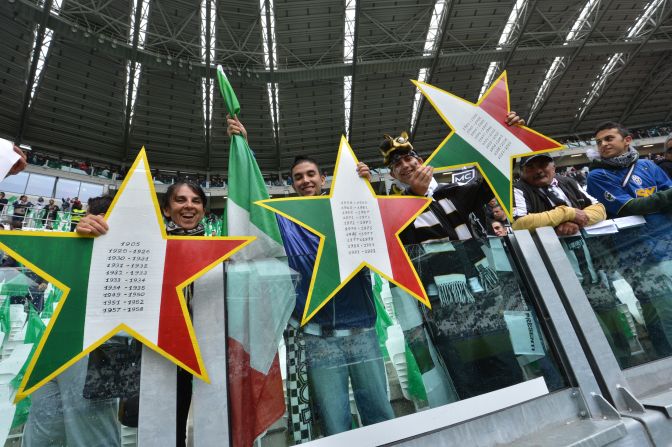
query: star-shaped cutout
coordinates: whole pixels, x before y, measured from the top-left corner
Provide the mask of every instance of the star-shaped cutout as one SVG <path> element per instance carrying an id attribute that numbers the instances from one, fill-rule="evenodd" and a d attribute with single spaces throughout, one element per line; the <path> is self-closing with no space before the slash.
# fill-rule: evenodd
<path id="1" fill-rule="evenodd" d="M 208 380 L 182 290 L 187 285 L 252 241 L 254 237 L 191 237 L 167 236 L 152 180 L 144 147 L 140 152 L 105 216 L 110 228 L 106 235 L 95 238 L 72 233 L 11 231 L 0 233 L 0 248 L 63 291 L 63 296 L 32 356 L 15 399 L 21 400 L 120 331 L 125 331 L 161 355 L 203 380 Z"/>
<path id="2" fill-rule="evenodd" d="M 320 196 L 274 199 L 255 202 L 306 228 L 321 237 L 301 324 L 305 324 L 352 278 L 364 267 L 368 267 L 409 293 L 428 307 L 430 306 L 425 290 L 398 236 L 432 201 L 426 198 L 402 196 L 379 196 L 375 194 L 369 182 L 356 174 L 357 160 L 346 139 L 342 136 L 329 195 Z"/>
<path id="3" fill-rule="evenodd" d="M 510 126 L 505 123 L 505 119 L 510 110 L 509 89 L 505 70 L 476 104 L 472 103 L 429 84 L 417 81 L 412 81 L 452 130 L 449 134 L 427 159 L 426 164 L 441 170 L 475 164 L 499 201 L 508 216 L 512 221 L 512 176 L 514 158 L 530 155 L 534 152 L 546 152 L 562 149 L 562 144 L 527 127 L 518 125 Z"/>

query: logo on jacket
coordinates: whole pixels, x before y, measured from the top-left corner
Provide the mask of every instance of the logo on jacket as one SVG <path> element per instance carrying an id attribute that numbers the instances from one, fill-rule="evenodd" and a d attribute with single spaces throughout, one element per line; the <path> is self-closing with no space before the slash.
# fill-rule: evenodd
<path id="1" fill-rule="evenodd" d="M 606 191 L 604 193 L 604 197 L 607 201 L 611 202 L 615 201 L 615 198 L 610 192 Z"/>
<path id="2" fill-rule="evenodd" d="M 641 188 L 636 190 L 635 192 L 637 197 L 646 197 L 650 196 L 654 193 L 656 192 L 656 188 L 657 187 L 654 186 L 647 188 Z"/>
<path id="3" fill-rule="evenodd" d="M 641 186 L 643 182 L 642 183 L 642 179 L 638 176 L 636 175 L 632 175 L 632 180 L 636 185 Z"/>

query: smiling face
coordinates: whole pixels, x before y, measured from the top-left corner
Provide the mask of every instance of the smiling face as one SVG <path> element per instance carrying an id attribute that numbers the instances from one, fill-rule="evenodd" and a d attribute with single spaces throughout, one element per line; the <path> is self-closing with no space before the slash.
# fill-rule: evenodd
<path id="1" fill-rule="evenodd" d="M 537 159 L 531 160 L 522 167 L 521 174 L 521 178 L 527 183 L 535 187 L 545 187 L 550 185 L 555 175 L 555 166 L 553 162 L 547 158 L 535 158 Z"/>
<path id="2" fill-rule="evenodd" d="M 412 174 L 422 166 L 422 159 L 409 154 L 400 158 L 390 166 L 390 173 L 393 178 L 397 179 L 406 184 L 409 184 L 409 179 Z"/>
<path id="3" fill-rule="evenodd" d="M 204 215 L 204 204 L 200 195 L 187 185 L 183 184 L 176 189 L 170 198 L 167 206 L 164 207 L 163 212 L 164 216 L 172 221 L 178 226 L 186 230 L 190 230 L 196 228 Z"/>
<path id="4" fill-rule="evenodd" d="M 598 150 L 601 158 L 606 159 L 612 158 L 623 154 L 628 151 L 629 146 L 632 141 L 632 137 L 630 135 L 623 137 L 615 127 L 610 129 L 604 129 L 596 133 L 595 138 Z"/>
<path id="5" fill-rule="evenodd" d="M 320 196 L 326 177 L 320 174 L 318 166 L 308 160 L 295 165 L 292 169 L 291 175 L 293 180 L 292 186 L 296 193 L 302 196 Z"/>

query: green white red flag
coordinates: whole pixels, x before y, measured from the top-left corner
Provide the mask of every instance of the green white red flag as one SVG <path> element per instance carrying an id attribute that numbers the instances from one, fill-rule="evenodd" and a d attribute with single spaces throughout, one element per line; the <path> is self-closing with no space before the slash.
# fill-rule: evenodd
<path id="1" fill-rule="evenodd" d="M 286 256 L 275 214 L 253 203 L 270 198 L 262 175 L 246 139 L 240 135 L 232 135 L 228 167 L 228 196 L 226 210 L 226 234 L 250 234 L 256 237 L 255 242 L 234 256 L 227 270 L 227 292 L 229 404 L 232 426 L 233 447 L 250 447 L 256 438 L 285 414 L 285 403 L 277 348 L 294 306 L 295 298 L 294 288 L 286 263 L 274 259 Z M 228 113 L 233 117 L 240 113 L 239 102 L 221 66 L 217 66 L 217 73 L 220 90 Z"/>

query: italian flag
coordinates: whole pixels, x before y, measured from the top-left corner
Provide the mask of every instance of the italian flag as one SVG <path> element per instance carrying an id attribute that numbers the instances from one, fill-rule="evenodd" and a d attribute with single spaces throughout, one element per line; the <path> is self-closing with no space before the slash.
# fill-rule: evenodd
<path id="1" fill-rule="evenodd" d="M 240 252 L 227 264 L 227 296 L 229 401 L 233 447 L 248 447 L 286 412 L 282 380 L 277 351 L 278 344 L 294 306 L 295 293 L 287 265 L 275 259 L 285 254 L 275 214 L 252 203 L 269 198 L 260 170 L 244 137 L 232 135 L 228 167 L 228 197 L 226 211 L 226 230 L 228 235 L 252 235 L 257 237 L 256 241 Z M 230 116 L 238 115 L 240 111 L 239 102 L 221 66 L 218 66 L 217 72 L 220 90 Z"/>

